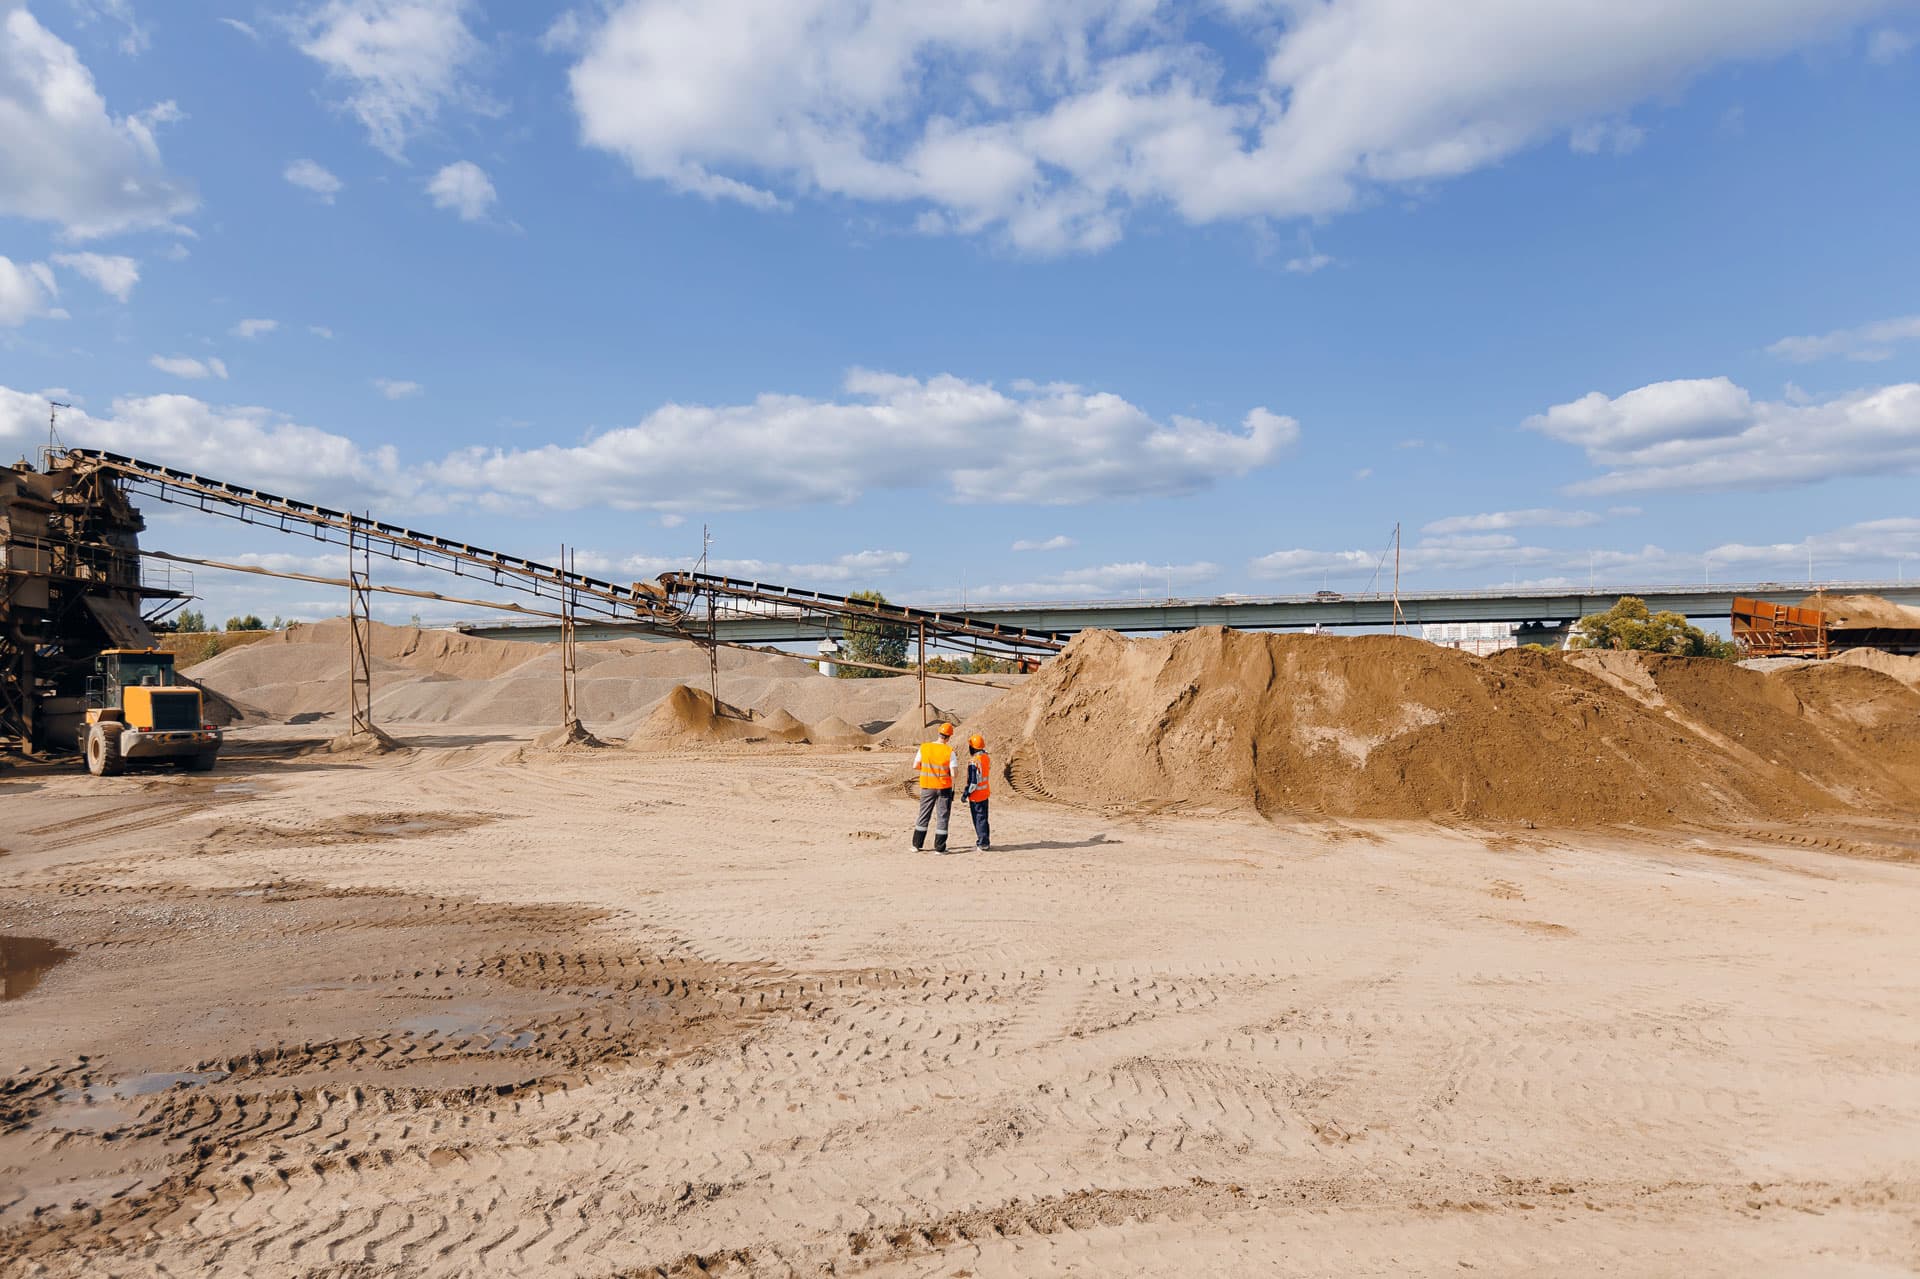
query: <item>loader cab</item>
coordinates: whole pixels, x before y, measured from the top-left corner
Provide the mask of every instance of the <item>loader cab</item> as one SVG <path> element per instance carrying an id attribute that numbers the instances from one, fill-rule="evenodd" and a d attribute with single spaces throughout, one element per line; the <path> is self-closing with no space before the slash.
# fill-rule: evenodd
<path id="1" fill-rule="evenodd" d="M 157 650 L 110 649 L 103 652 L 96 658 L 94 675 L 87 682 L 87 703 L 89 710 L 124 708 L 123 690 L 129 688 L 168 688 L 176 686 L 173 654 Z"/>

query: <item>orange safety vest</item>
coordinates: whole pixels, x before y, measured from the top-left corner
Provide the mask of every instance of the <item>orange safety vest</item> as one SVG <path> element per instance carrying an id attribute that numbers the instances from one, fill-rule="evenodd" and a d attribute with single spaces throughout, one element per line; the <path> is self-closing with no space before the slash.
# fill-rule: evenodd
<path id="1" fill-rule="evenodd" d="M 921 745 L 916 762 L 920 788 L 930 790 L 951 790 L 953 786 L 952 746 L 943 742 L 926 742 Z"/>
<path id="2" fill-rule="evenodd" d="M 978 784 L 967 795 L 968 800 L 974 802 L 982 802 L 989 799 L 991 765 L 989 756 L 984 750 L 974 755 L 974 761 L 979 771 L 980 776 Z"/>

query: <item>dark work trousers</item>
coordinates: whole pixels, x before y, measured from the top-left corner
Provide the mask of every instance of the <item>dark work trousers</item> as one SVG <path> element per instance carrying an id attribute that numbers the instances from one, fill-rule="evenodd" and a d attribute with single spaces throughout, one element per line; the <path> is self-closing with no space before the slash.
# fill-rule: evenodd
<path id="1" fill-rule="evenodd" d="M 922 848 L 930 820 L 933 824 L 935 849 L 944 849 L 947 841 L 953 797 L 953 789 L 931 789 L 921 788 L 920 793 L 918 815 L 913 835 L 913 846 L 917 849 Z"/>
<path id="2" fill-rule="evenodd" d="M 983 850 L 990 848 L 989 800 L 970 801 L 969 805 L 976 836 L 976 846 Z"/>

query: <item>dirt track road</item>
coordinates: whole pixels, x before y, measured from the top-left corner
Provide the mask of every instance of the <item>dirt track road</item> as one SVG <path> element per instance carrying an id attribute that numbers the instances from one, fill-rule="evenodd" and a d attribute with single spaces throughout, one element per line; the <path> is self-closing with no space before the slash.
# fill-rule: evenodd
<path id="1" fill-rule="evenodd" d="M 1861 829 L 1831 850 L 1740 836 L 1490 835 L 1431 827 L 1285 827 L 1188 815 L 1124 824 L 1062 808 L 1002 802 L 993 855 L 912 856 L 899 759 L 794 748 L 662 757 L 612 751 L 507 763 L 508 743 L 481 735 L 386 760 L 235 758 L 210 777 L 0 774 L 0 933 L 51 940 L 73 953 L 0 1011 L 0 1275 L 1249 1274 L 1905 1274 L 1920 1266 L 1920 874 L 1902 831 Z"/>

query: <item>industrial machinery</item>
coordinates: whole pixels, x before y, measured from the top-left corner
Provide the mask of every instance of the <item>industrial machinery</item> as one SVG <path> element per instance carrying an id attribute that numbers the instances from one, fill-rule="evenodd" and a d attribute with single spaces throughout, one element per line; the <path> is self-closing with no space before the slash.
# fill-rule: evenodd
<path id="1" fill-rule="evenodd" d="M 812 619 L 823 635 L 855 618 L 895 627 L 919 643 L 923 686 L 927 645 L 944 642 L 990 656 L 1021 659 L 1058 652 L 1066 636 L 945 613 L 693 572 L 664 574 L 656 581 L 621 584 L 542 562 L 126 456 L 96 450 L 48 447 L 40 471 L 25 462 L 0 470 L 0 751 L 61 752 L 79 744 L 96 773 L 139 758 L 176 757 L 209 768 L 220 739 L 207 722 L 199 691 L 159 665 L 153 628 L 191 597 L 191 576 L 172 565 L 183 564 L 345 587 L 350 627 L 351 734 L 370 730 L 369 595 L 378 592 L 503 610 L 562 623 L 564 686 L 572 687 L 572 629 L 576 621 L 623 623 L 654 634 L 706 643 L 711 677 L 718 680 L 714 620 L 725 610 L 757 610 Z M 134 496 L 346 548 L 349 570 L 344 580 L 169 554 L 139 547 L 143 524 Z M 479 599 L 372 581 L 372 565 L 382 559 L 469 580 L 497 597 Z"/>
<path id="2" fill-rule="evenodd" d="M 1820 609 L 1785 605 L 1738 596 L 1733 599 L 1730 619 L 1733 637 L 1749 657 L 1787 656 L 1824 659 L 1832 655 L 1827 615 Z"/>
<path id="3" fill-rule="evenodd" d="M 214 767 L 222 739 L 221 731 L 205 719 L 200 689 L 176 681 L 173 654 L 158 650 L 108 649 L 96 658 L 95 674 L 88 678 L 84 722 L 77 740 L 89 771 L 97 776 L 118 774 L 131 764 L 178 761 L 191 771 L 209 771 Z"/>
<path id="4" fill-rule="evenodd" d="M 185 603 L 193 591 L 190 576 L 167 565 L 142 564 L 138 539 L 145 523 L 113 476 L 54 460 L 42 472 L 25 462 L 0 468 L 0 749 L 34 753 L 72 750 L 85 713 L 87 681 L 96 674 L 95 658 L 110 648 L 148 650 L 158 646 L 151 626 Z"/>

